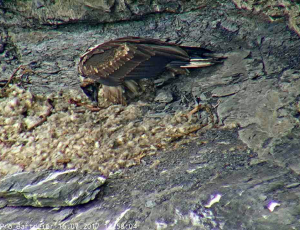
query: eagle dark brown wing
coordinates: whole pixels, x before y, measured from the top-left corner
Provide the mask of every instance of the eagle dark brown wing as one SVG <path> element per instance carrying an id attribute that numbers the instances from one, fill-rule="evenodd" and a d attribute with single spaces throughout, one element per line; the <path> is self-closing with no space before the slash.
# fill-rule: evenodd
<path id="1" fill-rule="evenodd" d="M 164 70 L 168 66 L 175 68 L 187 68 L 202 67 L 211 65 L 218 60 L 208 57 L 203 58 L 204 53 L 210 53 L 210 51 L 201 48 L 187 47 L 180 46 L 172 43 L 168 43 L 154 39 L 131 37 L 126 37 L 107 42 L 89 49 L 86 53 L 81 56 L 78 68 L 79 73 L 86 79 L 90 79 L 88 84 L 85 83 L 82 87 L 84 91 L 93 101 L 97 101 L 97 97 L 91 88 L 87 88 L 91 81 L 97 88 L 99 84 L 103 84 L 103 88 L 104 96 L 113 102 L 125 104 L 125 99 L 123 96 L 123 85 L 132 91 L 137 91 L 134 80 L 145 78 L 151 78 L 156 76 Z"/>
<path id="2" fill-rule="evenodd" d="M 126 80 L 134 80 L 144 78 L 149 78 L 154 77 L 158 74 L 163 71 L 167 64 L 178 59 L 189 63 L 190 58 L 188 54 L 178 46 L 174 46 L 166 45 L 167 43 L 152 39 L 123 38 L 111 41 L 110 41 L 92 48 L 82 56 L 79 65 L 79 71 L 83 77 L 88 77 L 102 84 L 110 86 L 116 86 L 121 84 Z"/>

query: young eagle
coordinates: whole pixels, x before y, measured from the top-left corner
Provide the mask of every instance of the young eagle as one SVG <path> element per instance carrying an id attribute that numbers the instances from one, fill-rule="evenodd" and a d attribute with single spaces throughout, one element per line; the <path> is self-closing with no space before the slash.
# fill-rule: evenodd
<path id="1" fill-rule="evenodd" d="M 100 84 L 102 84 L 104 97 L 110 102 L 126 105 L 126 99 L 123 93 L 128 90 L 135 94 L 138 94 L 139 86 L 136 80 L 144 78 L 152 78 L 163 72 L 166 68 L 176 70 L 188 68 L 197 68 L 210 66 L 216 63 L 220 63 L 222 58 L 212 54 L 209 50 L 202 48 L 182 46 L 173 43 L 169 43 L 154 39 L 135 37 L 124 37 L 101 44 L 91 48 L 80 57 L 80 61 L 78 66 L 78 70 L 80 74 L 84 79 L 81 87 L 85 94 L 94 102 L 98 104 L 98 93 Z"/>

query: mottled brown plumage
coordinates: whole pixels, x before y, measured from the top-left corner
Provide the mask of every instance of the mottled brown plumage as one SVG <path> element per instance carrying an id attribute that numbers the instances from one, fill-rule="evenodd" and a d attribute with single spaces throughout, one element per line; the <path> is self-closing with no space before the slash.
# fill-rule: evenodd
<path id="1" fill-rule="evenodd" d="M 154 39 L 134 37 L 126 37 L 109 41 L 100 45 L 90 48 L 86 53 L 81 56 L 78 68 L 79 74 L 85 78 L 81 86 L 87 96 L 94 102 L 98 102 L 98 93 L 99 85 L 103 84 L 103 93 L 105 98 L 114 103 L 118 103 L 126 105 L 126 99 L 124 96 L 124 91 L 129 91 L 134 94 L 138 94 L 139 88 L 137 81 L 143 78 L 153 78 L 165 70 L 165 68 L 174 69 L 197 68 L 209 66 L 221 62 L 222 57 L 214 56 L 211 51 L 202 48 L 181 46 L 173 43 L 169 43 Z"/>

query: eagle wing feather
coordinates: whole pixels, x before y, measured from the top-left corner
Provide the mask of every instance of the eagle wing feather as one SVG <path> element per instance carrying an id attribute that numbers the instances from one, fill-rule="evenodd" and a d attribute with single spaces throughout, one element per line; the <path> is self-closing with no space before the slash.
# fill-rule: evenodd
<path id="1" fill-rule="evenodd" d="M 82 56 L 79 67 L 79 72 L 84 76 L 92 79 L 104 85 L 113 86 L 121 85 L 125 80 L 134 80 L 144 78 L 149 78 L 157 76 L 161 72 L 162 72 L 168 63 L 175 60 L 189 61 L 189 56 L 185 51 L 175 44 L 174 45 L 153 39 L 140 39 L 132 37 L 129 37 L 108 42 L 93 48 Z"/>

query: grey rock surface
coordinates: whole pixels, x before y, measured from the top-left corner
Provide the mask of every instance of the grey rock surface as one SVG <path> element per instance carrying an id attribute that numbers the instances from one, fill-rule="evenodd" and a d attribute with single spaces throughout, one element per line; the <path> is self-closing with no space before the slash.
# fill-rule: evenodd
<path id="1" fill-rule="evenodd" d="M 177 133 L 171 141 L 152 146 L 151 151 L 139 146 L 135 161 L 126 162 L 131 152 L 123 148 L 124 158 L 117 159 L 119 163 L 134 167 L 114 171 L 93 201 L 83 205 L 58 209 L 29 207 L 8 207 L 2 199 L 0 206 L 0 227 L 13 229 L 19 227 L 31 230 L 34 225 L 51 229 L 87 229 L 223 229 L 228 230 L 253 229 L 257 230 L 280 229 L 300 229 L 299 214 L 300 188 L 299 178 L 300 164 L 300 130 L 299 126 L 300 102 L 300 80 L 299 3 L 284 1 L 280 3 L 269 1 L 259 4 L 255 1 L 195 1 L 145 1 L 6 1 L 1 6 L 0 22 L 2 26 L 0 44 L 0 81 L 8 79 L 19 65 L 27 65 L 28 71 L 20 70 L 15 83 L 29 90 L 42 102 L 44 96 L 60 101 L 46 123 L 28 133 L 23 127 L 28 123 L 28 116 L 39 117 L 38 108 L 33 106 L 35 113 L 31 114 L 31 109 L 16 111 L 10 105 L 17 104 L 14 98 L 0 98 L 4 106 L 1 110 L 0 143 L 1 153 L 0 157 L 1 173 L 38 170 L 48 156 L 53 157 L 43 167 L 61 170 L 74 167 L 81 169 L 102 167 L 105 163 L 96 160 L 105 137 L 95 132 L 105 125 L 111 137 L 121 136 L 107 145 L 111 157 L 118 156 L 115 151 L 129 142 L 123 135 L 124 127 L 146 127 L 169 115 L 192 110 L 197 99 L 212 105 L 216 125 L 190 133 Z M 64 99 L 71 89 L 82 99 L 76 67 L 80 55 L 89 47 L 108 40 L 125 36 L 136 36 L 156 38 L 193 46 L 200 46 L 225 54 L 229 57 L 222 65 L 191 71 L 190 75 L 173 77 L 158 84 L 158 91 L 172 94 L 173 99 L 169 104 L 147 101 L 137 117 L 123 120 L 114 114 L 131 113 L 127 110 L 137 109 L 136 105 L 126 108 L 110 107 L 111 118 L 106 109 L 96 113 L 76 113 L 76 109 L 66 106 Z M 71 145 L 78 158 L 74 159 L 65 158 Z M 165 127 L 182 122 L 165 119 Z M 107 121 L 111 119 L 119 122 L 117 126 L 109 126 Z M 194 125 L 202 122 L 202 117 L 196 119 L 189 121 Z M 32 150 L 42 161 L 37 161 L 30 155 Z M 54 127 L 56 132 L 45 134 L 50 126 Z M 52 163 L 58 157 L 62 163 Z M 24 167 L 24 161 L 28 162 L 29 167 Z M 23 93 L 27 98 L 32 97 L 27 93 Z M 68 119 L 65 127 L 62 121 Z"/>
<path id="2" fill-rule="evenodd" d="M 164 91 L 159 93 L 158 93 L 154 100 L 154 101 L 162 103 L 170 103 L 173 99 L 173 97 L 171 93 L 170 92 L 166 92 Z"/>
<path id="3" fill-rule="evenodd" d="M 0 200 L 8 206 L 23 206 L 46 207 L 51 207 L 72 206 L 86 203 L 94 199 L 99 192 L 106 179 L 98 175 L 86 174 L 82 174 L 78 173 L 78 170 L 66 170 L 64 171 L 58 171 L 26 172 L 13 174 L 7 176 L 0 180 Z"/>

